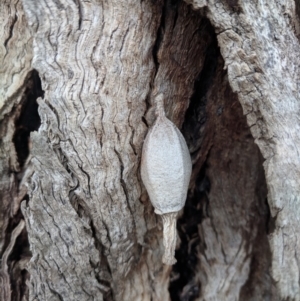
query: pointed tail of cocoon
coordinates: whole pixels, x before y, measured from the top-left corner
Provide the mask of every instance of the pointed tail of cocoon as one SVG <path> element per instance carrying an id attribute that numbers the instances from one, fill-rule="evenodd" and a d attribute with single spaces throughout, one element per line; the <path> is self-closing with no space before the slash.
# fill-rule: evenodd
<path id="1" fill-rule="evenodd" d="M 163 224 L 163 235 L 164 253 L 162 261 L 164 264 L 171 265 L 175 264 L 177 262 L 174 256 L 175 255 L 176 241 L 176 237 L 177 233 L 176 230 L 177 212 L 173 212 L 171 213 L 167 213 L 160 216 L 162 216 Z"/>

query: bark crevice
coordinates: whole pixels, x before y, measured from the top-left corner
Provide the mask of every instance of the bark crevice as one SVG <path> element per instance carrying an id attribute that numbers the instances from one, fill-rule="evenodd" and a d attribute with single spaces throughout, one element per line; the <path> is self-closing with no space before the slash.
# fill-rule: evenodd
<path id="1" fill-rule="evenodd" d="M 44 93 L 41 86 L 41 81 L 37 71 L 33 69 L 30 73 L 27 79 L 27 85 L 22 102 L 21 102 L 19 111 L 18 116 L 15 122 L 15 131 L 13 137 L 13 141 L 16 151 L 19 164 L 19 167 L 21 170 L 30 152 L 30 133 L 39 129 L 40 123 L 40 118 L 38 112 L 38 108 L 37 97 L 43 97 Z"/>
<path id="2" fill-rule="evenodd" d="M 176 251 L 176 256 L 177 262 L 174 266 L 170 278 L 170 285 L 169 289 L 171 298 L 172 301 L 179 301 L 186 300 L 191 301 L 195 300 L 199 297 L 201 289 L 201 284 L 196 280 L 197 278 L 198 250 L 199 246 L 206 248 L 201 242 L 198 228 L 207 209 L 207 203 L 209 200 L 207 194 L 210 188 L 210 184 L 209 180 L 205 174 L 206 165 L 204 164 L 196 179 L 195 188 L 193 192 L 190 191 L 182 214 L 177 223 L 177 228 L 180 239 L 180 246 Z"/>
<path id="3" fill-rule="evenodd" d="M 205 33 L 203 38 L 207 45 L 205 52 L 205 54 L 203 66 L 194 83 L 194 91 L 190 99 L 189 106 L 186 111 L 182 131 L 192 156 L 192 160 L 195 160 L 202 145 L 204 130 L 207 119 L 206 105 L 207 103 L 207 93 L 213 81 L 217 66 L 219 53 L 219 50 L 216 37 L 214 33 L 214 30 L 207 18 L 203 18 L 201 22 L 201 28 Z"/>
<path id="4" fill-rule="evenodd" d="M 28 281 L 29 275 L 26 269 L 26 263 L 30 260 L 31 254 L 29 247 L 28 235 L 25 227 L 23 227 L 17 237 L 13 238 L 12 236 L 18 225 L 24 223 L 24 217 L 21 212 L 20 205 L 23 200 L 28 201 L 29 197 L 24 182 L 28 172 L 30 173 L 27 160 L 30 155 L 30 133 L 37 130 L 40 125 L 40 118 L 38 114 L 38 109 L 37 98 L 43 96 L 40 79 L 37 70 L 32 70 L 28 72 L 21 90 L 23 92 L 18 103 L 13 106 L 10 112 L 6 113 L 4 118 L 1 123 L 3 128 L 4 123 L 7 124 L 7 131 L 3 141 L 10 141 L 11 145 L 9 161 L 10 165 L 8 170 L 2 170 L 3 176 L 5 176 L 6 172 L 10 173 L 10 180 L 9 187 L 5 187 L 6 181 L 1 181 L 1 189 L 3 204 L 7 201 L 9 204 L 6 217 L 8 223 L 1 229 L 3 236 L 1 255 L 2 259 L 9 245 L 11 245 L 10 255 L 2 263 L 2 268 L 5 263 L 7 266 L 7 272 L 9 276 L 9 283 L 10 289 L 6 299 L 2 300 L 21 300 L 28 297 L 28 289 L 25 282 Z M 5 189 L 9 189 L 9 193 L 4 193 Z M 13 246 L 10 244 L 14 240 Z"/>

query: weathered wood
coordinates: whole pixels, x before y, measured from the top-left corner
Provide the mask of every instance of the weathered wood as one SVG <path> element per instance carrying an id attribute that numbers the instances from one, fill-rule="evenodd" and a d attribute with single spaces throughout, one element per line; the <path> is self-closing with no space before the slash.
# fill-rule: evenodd
<path id="1" fill-rule="evenodd" d="M 263 160 L 259 151 L 252 138 L 236 94 L 232 92 L 229 86 L 226 73 L 223 69 L 223 60 L 219 58 L 216 73 L 212 84 L 207 93 L 207 123 L 204 134 L 209 150 L 202 173 L 205 172 L 205 176 L 195 185 L 195 189 L 202 189 L 205 195 L 202 200 L 203 207 L 203 217 L 199 229 L 200 238 L 198 272 L 202 288 L 200 300 L 267 300 L 275 300 L 278 295 L 270 277 L 270 249 L 267 238 L 268 208 L 266 201 L 267 192 L 262 165 Z M 197 167 L 201 164 L 203 158 L 199 157 Z"/>
<path id="2" fill-rule="evenodd" d="M 15 118 L 8 119 L 7 115 L 12 111 L 13 107 L 18 105 L 21 101 L 26 88 L 26 78 L 30 70 L 32 55 L 32 39 L 28 29 L 26 21 L 20 1 L 1 1 L 0 6 L 0 23 L 3 28 L 0 32 L 0 108 L 1 134 L 1 177 L 0 186 L 2 199 L 0 213 L 0 251 L 3 251 L 4 238 L 9 216 L 8 211 L 12 201 L 9 190 L 16 180 L 11 178 L 11 171 L 19 172 L 20 168 L 12 137 L 14 133 L 15 123 L 14 125 Z M 20 108 L 13 111 L 14 115 L 18 115 Z"/>
<path id="3" fill-rule="evenodd" d="M 233 91 L 237 92 L 253 136 L 265 159 L 264 165 L 268 189 L 268 201 L 270 205 L 272 217 L 275 221 L 275 229 L 269 236 L 272 253 L 272 275 L 279 288 L 281 299 L 300 300 L 299 269 L 298 251 L 300 246 L 298 217 L 300 208 L 299 187 L 298 183 L 300 166 L 298 146 L 300 141 L 299 106 L 299 63 L 300 47 L 297 37 L 299 27 L 294 1 L 246 1 L 196 0 L 191 2 L 195 9 L 204 8 L 217 33 L 218 41 L 228 74 L 228 78 Z"/>
<path id="4" fill-rule="evenodd" d="M 24 6 L 34 38 L 33 66 L 41 76 L 45 97 L 39 101 L 42 124 L 37 133 L 32 134 L 32 162 L 34 171 L 29 184 L 30 201 L 23 205 L 33 255 L 30 266 L 31 279 L 30 300 L 71 300 L 110 299 L 112 294 L 115 300 L 168 300 L 168 275 L 171 270 L 161 265 L 162 249 L 161 221 L 157 222 L 140 180 L 139 164 L 142 145 L 147 129 L 143 118 L 152 99 L 152 92 L 165 86 L 168 105 L 174 104 L 167 110 L 176 114 L 173 120 L 177 123 L 183 120 L 183 113 L 193 89 L 193 83 L 202 60 L 201 56 L 186 56 L 186 52 L 199 48 L 200 35 L 194 38 L 200 25 L 196 15 L 186 5 L 163 7 L 162 3 L 128 1 L 90 2 L 79 2 L 35 1 L 23 0 Z M 165 36 L 161 33 L 161 44 L 156 40 L 160 22 L 174 28 Z M 157 47 L 163 53 L 172 51 L 169 64 L 155 54 Z M 181 82 L 183 70 L 185 83 L 168 90 L 170 84 L 175 85 Z M 146 120 L 149 125 L 154 121 L 149 112 Z M 167 12 L 162 19 L 161 14 L 164 8 Z M 182 43 L 182 48 L 178 48 L 178 43 Z"/>
<path id="5" fill-rule="evenodd" d="M 0 56 L 2 62 L 0 84 L 0 156 L 1 172 L 0 235 L 2 299 L 25 300 L 209 300 L 300 300 L 297 262 L 298 238 L 297 209 L 298 199 L 298 95 L 299 25 L 292 1 L 254 1 L 189 0 L 193 7 L 181 1 L 119 1 L 23 0 L 1 2 Z M 155 216 L 140 176 L 141 151 L 145 135 L 155 119 L 155 98 L 160 92 L 165 96 L 166 116 L 182 129 L 194 163 L 187 203 L 178 220 L 179 237 L 176 254 L 177 264 L 172 268 L 162 265 L 163 245 L 161 219 Z M 21 289 L 27 276 L 22 278 L 29 255 L 25 230 L 20 231 L 23 217 L 18 209 L 26 191 L 22 185 L 27 181 L 28 195 L 22 204 L 32 255 L 28 268 L 30 274 L 29 295 Z M 40 120 L 27 124 L 36 110 L 35 98 L 44 95 L 38 83 L 38 72 L 45 95 L 38 100 L 41 126 L 27 142 L 29 132 L 37 130 Z M 266 178 L 262 167 L 263 160 L 253 138 L 263 154 Z M 266 200 L 268 186 L 271 217 Z M 28 20 L 28 27 L 22 11 L 22 3 Z M 15 249 L 19 247 L 22 251 L 17 257 Z M 221 51 L 223 62 L 217 46 L 216 35 Z M 26 104 L 31 104 L 34 108 L 29 110 Z"/>
<path id="6" fill-rule="evenodd" d="M 24 165 L 27 156 L 19 157 L 23 151 L 17 141 L 20 131 L 26 131 L 26 128 L 21 129 L 19 122 L 24 110 L 24 105 L 28 104 L 28 98 L 34 85 L 31 69 L 32 49 L 32 39 L 23 10 L 22 5 L 20 1 L 0 0 L 0 22 L 1 26 L 0 33 L 0 259 L 1 257 L 0 266 L 0 300 L 10 301 L 11 300 L 19 301 L 27 295 L 28 291 L 25 283 L 28 276 L 25 265 L 29 258 L 28 241 L 25 229 L 21 228 L 22 232 L 16 234 L 18 224 L 23 225 L 24 221 L 20 212 L 20 203 L 26 193 L 22 181 L 23 172 L 27 169 Z"/>

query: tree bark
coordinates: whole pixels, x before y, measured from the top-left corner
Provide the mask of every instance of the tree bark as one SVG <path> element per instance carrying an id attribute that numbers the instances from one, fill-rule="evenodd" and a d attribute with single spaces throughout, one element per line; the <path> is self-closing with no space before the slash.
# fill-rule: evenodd
<path id="1" fill-rule="evenodd" d="M 0 275 L 0 300 L 25 300 L 24 296 L 28 295 L 28 289 L 25 283 L 30 278 L 25 265 L 29 260 L 31 255 L 29 249 L 28 240 L 23 217 L 20 210 L 20 202 L 27 197 L 23 181 L 24 165 L 29 152 L 28 145 L 29 132 L 38 128 L 39 118 L 36 109 L 35 100 L 39 93 L 36 73 L 31 70 L 32 52 L 32 37 L 29 30 L 21 1 L 0 1 L 0 22 L 1 26 L 0 35 L 0 143 L 0 253 L 1 260 Z M 25 114 L 30 113 L 30 118 Z"/>
<path id="2" fill-rule="evenodd" d="M 298 146 L 300 141 L 299 130 L 299 45 L 299 22 L 296 13 L 296 5 L 294 1 L 280 1 L 246 2 L 240 3 L 236 1 L 200 1 L 192 1 L 195 8 L 206 8 L 208 16 L 216 30 L 218 41 L 228 74 L 228 78 L 233 91 L 237 93 L 252 134 L 265 160 L 264 165 L 266 179 L 268 187 L 268 200 L 275 226 L 269 237 L 272 254 L 272 275 L 276 283 L 282 299 L 300 300 L 299 269 L 298 251 L 299 245 L 299 224 L 298 220 L 299 188 L 298 182 L 299 174 L 299 157 Z"/>
<path id="3" fill-rule="evenodd" d="M 223 0 L 157 1 L 141 1 L 23 0 L 19 1 L 2 1 L 0 5 L 1 35 L 0 123 L 1 201 L 0 208 L 1 300 L 229 300 L 300 300 L 298 257 L 298 194 L 299 96 L 298 87 L 299 27 L 295 4 L 292 0 L 249 2 Z M 186 204 L 177 221 L 178 239 L 176 254 L 177 263 L 173 267 L 162 264 L 163 247 L 161 218 L 155 215 L 140 176 L 141 151 L 144 139 L 155 118 L 155 95 L 163 93 L 166 116 L 182 130 L 191 154 L 193 170 Z"/>

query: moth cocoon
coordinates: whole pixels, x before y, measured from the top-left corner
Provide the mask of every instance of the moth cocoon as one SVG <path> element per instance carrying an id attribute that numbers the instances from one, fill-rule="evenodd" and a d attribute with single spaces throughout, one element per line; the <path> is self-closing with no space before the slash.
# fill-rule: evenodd
<path id="1" fill-rule="evenodd" d="M 176 220 L 177 214 L 183 207 L 185 203 L 192 169 L 192 165 L 190 155 L 184 138 L 179 130 L 170 120 L 166 118 L 164 113 L 162 96 L 159 96 L 157 109 L 158 113 L 157 119 L 147 135 L 143 146 L 141 166 L 141 177 L 148 193 L 156 214 L 162 215 L 163 225 L 163 237 L 165 252 L 164 250 L 163 263 L 170 265 L 177 263 L 174 257 L 176 242 Z"/>

